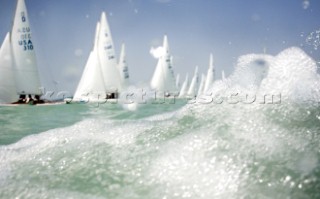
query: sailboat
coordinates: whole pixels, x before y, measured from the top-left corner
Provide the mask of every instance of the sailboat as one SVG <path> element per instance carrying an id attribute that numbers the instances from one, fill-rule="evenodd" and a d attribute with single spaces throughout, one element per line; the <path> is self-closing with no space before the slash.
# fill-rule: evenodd
<path id="1" fill-rule="evenodd" d="M 7 34 L 1 47 L 0 56 L 0 69 L 1 73 L 0 80 L 0 98 L 2 103 L 28 104 L 43 103 L 40 99 L 42 92 L 40 80 L 32 36 L 32 32 L 30 27 L 28 14 L 24 0 L 18 0 L 16 8 L 11 32 Z"/>
<path id="2" fill-rule="evenodd" d="M 128 65 L 126 60 L 125 45 L 126 44 L 122 44 L 121 48 L 120 59 L 118 65 L 118 69 L 120 73 L 121 81 L 121 90 L 122 90 L 126 89 L 129 85 L 129 74 Z"/>
<path id="3" fill-rule="evenodd" d="M 158 62 L 154 73 L 150 84 L 151 88 L 151 89 L 155 90 L 158 94 L 163 94 L 166 96 L 175 95 L 177 92 L 176 84 L 175 80 L 174 73 L 172 66 L 172 57 L 170 56 L 167 36 L 165 34 L 163 42 L 164 53 L 158 60 Z"/>
<path id="4" fill-rule="evenodd" d="M 122 87 L 121 86 L 121 79 L 120 74 L 116 60 L 115 52 L 111 35 L 110 29 L 106 18 L 106 14 L 103 12 L 101 15 L 100 22 L 97 23 L 95 36 L 93 50 L 91 51 L 84 70 L 76 91 L 72 100 L 74 102 L 94 102 L 105 101 L 108 99 L 114 99 L 118 97 L 118 93 Z M 71 103 L 71 99 L 67 99 L 66 102 Z M 126 67 L 125 65 L 120 67 Z M 125 56 L 123 53 L 123 57 Z"/>
<path id="5" fill-rule="evenodd" d="M 204 88 L 204 93 L 208 91 L 211 87 L 213 83 L 215 74 L 215 71 L 213 63 L 213 58 L 212 54 L 210 54 L 209 63 L 209 67 L 208 69 L 206 78 Z"/>
<path id="6" fill-rule="evenodd" d="M 199 83 L 199 77 L 198 70 L 198 66 L 196 66 L 193 78 L 192 79 L 188 92 L 187 91 L 187 96 L 192 98 L 195 97 L 196 97 L 198 89 Z"/>

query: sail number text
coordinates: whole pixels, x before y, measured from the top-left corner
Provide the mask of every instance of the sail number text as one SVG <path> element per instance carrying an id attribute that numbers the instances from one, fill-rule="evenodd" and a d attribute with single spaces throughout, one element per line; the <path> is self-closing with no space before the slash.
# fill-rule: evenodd
<path id="1" fill-rule="evenodd" d="M 28 40 L 24 39 L 26 40 L 20 40 L 19 43 L 20 46 L 23 46 L 24 50 L 25 51 L 29 50 L 33 50 L 33 45 L 31 40 L 30 39 Z"/>
<path id="2" fill-rule="evenodd" d="M 21 34 L 20 39 L 23 40 L 31 39 L 31 34 Z"/>

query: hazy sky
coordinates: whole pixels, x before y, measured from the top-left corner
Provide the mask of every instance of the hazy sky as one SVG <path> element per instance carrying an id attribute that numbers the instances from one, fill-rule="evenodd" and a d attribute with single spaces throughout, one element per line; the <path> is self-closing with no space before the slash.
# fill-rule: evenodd
<path id="1" fill-rule="evenodd" d="M 200 72 L 206 72 L 209 59 L 209 52 L 213 53 L 217 75 L 217 79 L 221 77 L 220 73 L 224 69 L 227 75 L 231 73 L 238 57 L 248 53 L 263 53 L 264 49 L 269 53 L 274 55 L 286 48 L 292 46 L 299 46 L 315 59 L 320 61 L 320 50 L 315 50 L 312 46 L 308 46 L 305 41 L 309 33 L 320 29 L 320 1 L 315 0 L 193 0 L 72 0 L 25 0 L 29 14 L 32 31 L 43 85 L 49 89 L 53 87 L 53 80 L 59 82 L 59 90 L 65 89 L 73 92 L 77 85 L 90 52 L 92 48 L 96 23 L 99 19 L 102 11 L 107 11 L 108 19 L 117 53 L 119 56 L 121 43 L 126 43 L 127 57 L 132 82 L 148 82 L 151 78 L 157 62 L 149 53 L 151 46 L 156 47 L 161 45 L 164 33 L 168 35 L 171 53 L 174 57 L 174 70 L 183 76 L 188 72 L 192 74 L 195 66 L 199 65 Z M 1 44 L 6 32 L 10 31 L 16 0 L 0 0 L 0 36 Z"/>

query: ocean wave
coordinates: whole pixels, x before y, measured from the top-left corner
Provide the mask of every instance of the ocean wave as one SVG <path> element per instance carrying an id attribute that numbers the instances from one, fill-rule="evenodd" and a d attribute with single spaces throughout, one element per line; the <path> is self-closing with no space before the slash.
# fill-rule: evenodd
<path id="1" fill-rule="evenodd" d="M 68 127 L 64 127 L 29 136 L 13 144 L 0 147 L 0 193 L 0 197 L 49 198 L 59 197 L 78 198 L 162 198 L 288 198 L 319 198 L 320 176 L 319 157 L 320 136 L 319 87 L 319 78 L 314 61 L 298 48 L 290 48 L 276 56 L 251 54 L 240 57 L 234 73 L 225 80 L 216 81 L 211 90 L 213 94 L 229 95 L 235 92 L 252 94 L 262 96 L 267 93 L 281 93 L 281 103 L 230 103 L 188 104 L 179 109 L 152 116 L 146 116 L 119 120 L 117 115 L 105 116 L 108 109 L 91 108 L 87 118 Z M 136 111 L 146 111 L 154 109 L 153 105 L 140 106 Z M 120 114 L 134 114 L 131 112 L 123 112 Z"/>

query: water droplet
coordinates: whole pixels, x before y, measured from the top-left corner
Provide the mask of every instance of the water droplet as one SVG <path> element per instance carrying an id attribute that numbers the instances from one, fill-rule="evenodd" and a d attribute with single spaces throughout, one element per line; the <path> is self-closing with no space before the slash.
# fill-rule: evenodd
<path id="1" fill-rule="evenodd" d="M 313 46 L 314 50 L 317 50 L 320 45 L 320 29 L 315 31 L 314 31 L 309 34 L 306 38 L 306 43 L 309 45 Z"/>
<path id="2" fill-rule="evenodd" d="M 308 0 L 303 0 L 302 6 L 304 10 L 305 8 L 305 10 L 309 8 L 310 4 L 310 1 Z"/>

